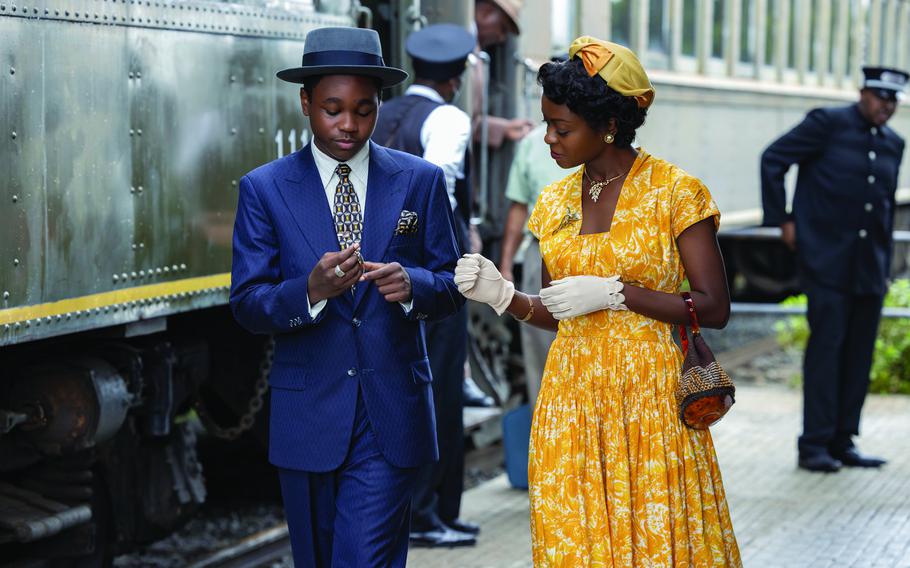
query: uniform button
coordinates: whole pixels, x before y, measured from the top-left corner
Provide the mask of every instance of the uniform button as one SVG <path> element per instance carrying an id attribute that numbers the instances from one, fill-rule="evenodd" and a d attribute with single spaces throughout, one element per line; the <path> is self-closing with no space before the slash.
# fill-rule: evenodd
<path id="1" fill-rule="evenodd" d="M 876 135 L 878 131 L 877 127 L 872 127 L 870 130 L 870 131 L 872 135 Z"/>
<path id="2" fill-rule="evenodd" d="M 876 160 L 877 156 L 876 152 L 870 150 L 868 153 L 868 155 L 869 159 L 873 161 Z"/>
<path id="3" fill-rule="evenodd" d="M 865 203 L 864 208 L 866 212 L 870 212 L 873 210 L 873 206 L 872 203 Z"/>
<path id="4" fill-rule="evenodd" d="M 357 318 L 353 318 L 352 321 L 352 325 L 355 327 L 360 327 L 362 323 L 362 321 L 361 320 Z"/>
<path id="5" fill-rule="evenodd" d="M 864 229 L 860 229 L 858 232 L 859 237 L 863 239 L 865 239 L 867 236 L 867 231 Z"/>
<path id="6" fill-rule="evenodd" d="M 868 183 L 870 184 L 874 184 L 876 179 L 874 175 L 869 175 L 867 178 Z"/>
<path id="7" fill-rule="evenodd" d="M 357 375 L 357 370 L 354 368 L 352 368 L 347 371 L 348 376 L 353 377 Z"/>

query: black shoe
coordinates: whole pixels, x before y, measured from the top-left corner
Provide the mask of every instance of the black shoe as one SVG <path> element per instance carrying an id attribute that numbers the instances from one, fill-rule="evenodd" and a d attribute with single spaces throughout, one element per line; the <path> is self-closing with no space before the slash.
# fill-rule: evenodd
<path id="1" fill-rule="evenodd" d="M 463 521 L 459 519 L 456 519 L 448 522 L 445 522 L 446 526 L 456 531 L 473 535 L 478 535 L 480 531 L 480 526 L 474 523 Z"/>
<path id="2" fill-rule="evenodd" d="M 839 471 L 843 465 L 841 461 L 834 459 L 829 453 L 819 453 L 810 455 L 800 455 L 798 461 L 798 467 L 809 471 L 818 472 L 834 473 Z"/>
<path id="3" fill-rule="evenodd" d="M 464 406 L 475 407 L 493 407 L 495 403 L 494 399 L 482 391 L 470 377 L 465 377 L 463 383 L 463 390 Z"/>
<path id="4" fill-rule="evenodd" d="M 877 468 L 887 463 L 887 460 L 880 458 L 861 454 L 854 446 L 841 452 L 832 452 L 832 456 L 844 464 L 844 466 L 866 468 Z"/>
<path id="5" fill-rule="evenodd" d="M 472 546 L 476 545 L 476 537 L 471 534 L 460 532 L 446 527 L 423 532 L 410 532 L 409 539 L 410 545 L 414 547 L 435 548 L 448 548 Z"/>

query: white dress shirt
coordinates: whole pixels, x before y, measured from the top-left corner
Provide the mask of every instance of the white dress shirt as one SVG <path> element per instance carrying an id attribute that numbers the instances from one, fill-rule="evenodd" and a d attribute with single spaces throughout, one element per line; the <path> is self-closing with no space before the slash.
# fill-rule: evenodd
<path id="1" fill-rule="evenodd" d="M 334 212 L 335 193 L 340 180 L 335 170 L 340 163 L 346 163 L 351 169 L 349 178 L 359 201 L 362 219 L 365 219 L 366 203 L 366 194 L 368 185 L 369 163 L 369 150 L 370 144 L 368 143 L 349 160 L 345 162 L 340 162 L 319 149 L 314 142 L 310 146 L 316 167 L 322 183 L 330 211 Z M 307 305 L 311 318 L 315 318 L 324 308 L 327 303 L 326 298 L 311 306 L 307 294 Z M 410 312 L 414 300 L 401 304 L 406 313 Z M 334 226 L 334 216 L 332 220 Z"/>
<path id="2" fill-rule="evenodd" d="M 351 169 L 349 177 L 360 204 L 361 213 L 365 215 L 366 195 L 368 184 L 369 158 L 369 142 L 347 162 L 340 162 L 322 151 L 314 143 L 310 143 L 314 161 L 320 176 L 321 180 L 330 209 L 334 212 L 335 195 L 339 179 L 335 171 L 339 163 L 346 163 Z"/>
<path id="3" fill-rule="evenodd" d="M 465 154 L 471 135 L 471 121 L 469 116 L 459 108 L 451 104 L 447 104 L 438 92 L 427 86 L 414 84 L 408 87 L 404 95 L 418 95 L 443 104 L 432 111 L 427 117 L 420 130 L 420 142 L 424 149 L 423 158 L 441 168 L 445 177 L 447 191 L 452 209 L 456 208 L 455 189 L 456 181 L 464 178 L 464 162 Z"/>

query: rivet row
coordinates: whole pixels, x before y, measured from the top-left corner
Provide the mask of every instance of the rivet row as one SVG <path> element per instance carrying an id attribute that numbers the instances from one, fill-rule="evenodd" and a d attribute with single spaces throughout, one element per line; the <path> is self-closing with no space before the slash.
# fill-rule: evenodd
<path id="1" fill-rule="evenodd" d="M 147 306 L 151 306 L 218 293 L 225 293 L 229 291 L 229 286 L 220 286 L 147 298 L 100 307 L 90 308 L 42 318 L 29 319 L 11 324 L 4 324 L 4 332 L 12 329 L 29 328 L 33 326 L 38 327 L 43 324 L 48 325 L 77 319 L 94 317 L 111 311 L 115 312 Z"/>

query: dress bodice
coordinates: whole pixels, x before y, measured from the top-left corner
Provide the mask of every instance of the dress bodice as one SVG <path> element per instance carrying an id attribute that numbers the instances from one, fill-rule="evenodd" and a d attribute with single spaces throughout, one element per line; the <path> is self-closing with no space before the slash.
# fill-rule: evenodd
<path id="1" fill-rule="evenodd" d="M 618 274 L 624 283 L 670 293 L 678 293 L 686 277 L 675 239 L 686 227 L 711 216 L 719 223 L 719 212 L 709 192 L 700 181 L 682 170 L 639 149 L 638 154 L 621 189 L 609 233 L 579 234 L 582 224 L 582 169 L 544 188 L 529 222 L 529 229 L 538 237 L 545 266 L 553 280 L 578 275 L 610 276 Z M 622 338 L 648 340 L 670 339 L 671 325 L 628 311 L 602 310 L 587 315 L 560 321 L 559 334 L 571 336 L 607 335 Z"/>

